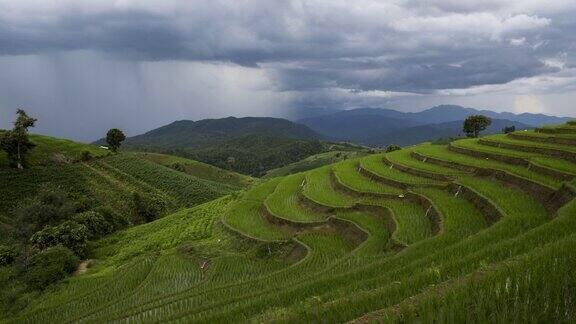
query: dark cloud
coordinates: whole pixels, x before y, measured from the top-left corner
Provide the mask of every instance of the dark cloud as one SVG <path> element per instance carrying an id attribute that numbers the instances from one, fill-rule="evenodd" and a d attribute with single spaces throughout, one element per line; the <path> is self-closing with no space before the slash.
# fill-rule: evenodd
<path id="1" fill-rule="evenodd" d="M 573 91 L 576 80 L 576 20 L 576 5 L 573 0 L 546 1 L 542 0 L 466 0 L 328 1 L 316 0 L 282 1 L 259 0 L 245 1 L 123 1 L 103 0 L 95 2 L 18 0 L 0 0 L 0 56 L 5 58 L 0 64 L 1 77 L 0 108 L 3 116 L 16 105 L 23 103 L 46 110 L 80 111 L 77 118 L 87 111 L 101 110 L 100 116 L 114 115 L 125 106 L 145 107 L 148 126 L 164 114 L 147 112 L 163 110 L 169 104 L 179 112 L 186 107 L 193 111 L 176 115 L 197 118 L 229 114 L 262 113 L 265 107 L 256 105 L 251 109 L 234 109 L 235 96 L 246 97 L 251 95 L 268 98 L 259 103 L 282 107 L 291 105 L 349 107 L 361 105 L 385 105 L 389 102 L 401 105 L 401 100 L 425 102 L 425 98 L 475 95 L 489 91 L 555 93 Z M 173 62 L 184 62 L 195 67 L 188 70 L 179 64 L 179 71 L 172 70 Z M 207 71 L 223 71 L 218 66 L 226 65 L 226 73 L 216 76 L 205 73 L 204 64 Z M 35 74 L 35 83 L 19 71 L 26 70 Z M 192 102 L 196 99 L 191 94 L 202 97 L 202 108 Z M 27 98 L 31 92 L 42 94 L 36 99 Z M 8 64 L 21 64 L 20 68 L 8 69 Z M 166 81 L 155 83 L 154 78 L 160 76 Z M 261 81 L 255 87 L 248 79 Z M 205 98 L 206 92 L 214 96 L 211 100 Z M 153 74 L 146 66 L 155 66 Z"/>

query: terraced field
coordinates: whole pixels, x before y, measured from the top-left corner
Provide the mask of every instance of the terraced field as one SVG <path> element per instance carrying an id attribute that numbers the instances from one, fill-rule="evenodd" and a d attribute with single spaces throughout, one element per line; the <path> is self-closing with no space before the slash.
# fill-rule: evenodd
<path id="1" fill-rule="evenodd" d="M 88 204 L 100 205 L 104 204 L 124 214 L 129 214 L 131 194 L 137 192 L 147 196 L 159 204 L 165 212 L 173 212 L 185 207 L 191 207 L 214 199 L 238 190 L 236 186 L 195 177 L 148 161 L 132 154 L 120 154 L 100 158 L 85 162 L 77 162 L 61 165 L 38 166 L 22 171 L 5 168 L 0 168 L 0 179 L 12 185 L 0 185 L 0 216 L 9 219 L 14 208 L 43 191 L 63 191 L 69 195 L 80 200 L 86 200 Z M 44 151 L 55 151 L 38 145 Z M 46 160 L 37 160 L 42 165 Z"/>
<path id="2" fill-rule="evenodd" d="M 576 139 L 575 125 L 568 124 L 525 132 L 458 140 L 448 145 L 423 144 L 390 153 L 358 157 L 304 172 L 260 182 L 245 191 L 177 212 L 160 220 L 115 234 L 98 242 L 96 266 L 83 275 L 74 277 L 44 293 L 24 310 L 5 320 L 16 322 L 268 322 L 518 322 L 572 322 L 576 321 L 576 219 L 576 148 L 568 142 Z M 132 186 L 145 189 L 152 185 L 144 168 L 131 172 L 116 170 L 129 162 L 120 157 L 103 161 L 90 166 L 123 179 Z M 175 204 L 193 203 L 195 198 L 185 195 L 187 185 L 172 186 L 167 174 L 167 179 L 155 179 L 153 189 Z"/>

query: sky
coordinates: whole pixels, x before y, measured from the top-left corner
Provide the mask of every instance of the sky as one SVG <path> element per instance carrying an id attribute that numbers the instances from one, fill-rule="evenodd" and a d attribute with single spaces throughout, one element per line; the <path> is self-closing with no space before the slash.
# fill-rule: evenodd
<path id="1" fill-rule="evenodd" d="M 497 111 L 526 112 L 576 117 L 576 0 L 293 0 L 207 0 L 0 0 L 0 128 L 9 128 L 19 107 L 38 119 L 34 132 L 86 141 L 102 137 L 108 128 L 119 127 L 132 136 L 176 120 L 212 118 L 231 116 L 268 116 L 292 118 L 317 109 L 350 109 L 360 107 L 379 107 L 416 112 L 440 104 L 454 104 Z"/>

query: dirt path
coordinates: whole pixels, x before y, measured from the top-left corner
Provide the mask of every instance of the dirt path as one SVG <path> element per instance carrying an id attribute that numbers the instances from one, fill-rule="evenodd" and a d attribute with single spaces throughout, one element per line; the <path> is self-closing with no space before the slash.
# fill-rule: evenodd
<path id="1" fill-rule="evenodd" d="M 75 276 L 81 275 L 87 272 L 89 267 L 91 264 L 93 260 L 89 259 L 85 260 L 83 260 L 78 266 L 76 270 L 73 274 Z"/>

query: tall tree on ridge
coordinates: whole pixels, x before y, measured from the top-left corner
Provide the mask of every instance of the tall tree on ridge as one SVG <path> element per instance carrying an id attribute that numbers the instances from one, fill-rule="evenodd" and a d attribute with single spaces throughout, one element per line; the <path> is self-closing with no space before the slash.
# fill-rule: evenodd
<path id="1" fill-rule="evenodd" d="M 475 115 L 467 117 L 463 125 L 463 130 L 468 137 L 478 138 L 480 132 L 486 129 L 491 123 L 491 119 L 485 116 L 481 115 Z"/>
<path id="2" fill-rule="evenodd" d="M 123 132 L 117 128 L 113 128 L 108 131 L 106 137 L 106 141 L 111 150 L 116 153 L 118 150 L 121 144 L 126 138 Z"/>
<path id="3" fill-rule="evenodd" d="M 0 135 L 0 148 L 7 153 L 10 165 L 19 169 L 23 169 L 27 167 L 26 158 L 27 152 L 35 146 L 28 138 L 28 128 L 33 127 L 37 119 L 28 116 L 24 110 L 18 108 L 17 113 L 17 117 L 12 130 L 7 131 Z"/>

